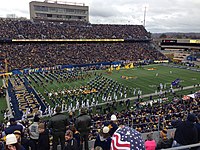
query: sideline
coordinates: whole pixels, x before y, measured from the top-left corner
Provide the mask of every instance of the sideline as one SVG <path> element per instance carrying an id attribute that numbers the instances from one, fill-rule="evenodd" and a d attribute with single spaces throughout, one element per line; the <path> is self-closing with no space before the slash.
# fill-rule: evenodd
<path id="1" fill-rule="evenodd" d="M 183 87 L 183 89 L 177 88 L 173 90 L 175 91 L 180 91 L 189 89 L 193 89 L 195 87 L 193 86 L 186 86 L 188 87 Z M 123 99 L 116 100 L 116 102 L 119 102 L 124 101 L 128 99 L 132 100 L 136 100 L 138 98 L 136 95 L 135 97 L 131 97 Z M 156 96 L 159 94 L 157 93 L 151 93 L 149 94 L 141 95 L 142 98 L 144 98 L 152 96 Z M 98 104 L 97 106 L 99 106 L 111 103 L 114 101 L 108 101 L 110 102 L 106 102 Z M 163 93 L 166 92 L 168 92 L 168 90 L 164 90 L 166 91 L 163 91 Z"/>

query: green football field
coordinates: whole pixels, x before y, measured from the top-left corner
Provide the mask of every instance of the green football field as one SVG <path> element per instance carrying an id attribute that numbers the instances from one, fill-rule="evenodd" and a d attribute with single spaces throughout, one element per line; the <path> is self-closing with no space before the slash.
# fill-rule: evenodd
<path id="1" fill-rule="evenodd" d="M 106 77 L 117 81 L 117 82 L 134 89 L 135 88 L 140 89 L 144 92 L 142 93 L 145 94 L 154 93 L 157 88 L 160 84 L 160 83 L 165 84 L 169 88 L 172 81 L 177 80 L 175 79 L 180 79 L 180 85 L 184 86 L 192 86 L 192 85 L 200 83 L 200 72 L 196 72 L 189 70 L 186 69 L 172 68 L 166 66 L 156 65 L 149 65 L 141 68 L 125 69 L 121 69 L 118 71 L 114 70 L 110 73 L 109 74 L 107 70 L 96 71 Z M 49 83 L 48 85 L 47 83 L 46 89 L 48 89 L 48 91 L 61 89 L 63 88 L 70 89 L 79 87 L 83 85 L 86 85 L 87 83 L 88 82 L 94 78 L 93 74 L 91 78 L 87 78 L 84 80 L 68 83 L 67 82 L 63 83 L 59 83 L 54 80 L 53 84 Z M 42 93 L 45 91 L 45 88 L 36 85 L 33 81 L 31 85 L 34 85 L 36 89 Z M 121 79 L 123 75 L 124 79 Z"/>
<path id="2" fill-rule="evenodd" d="M 32 81 L 32 84 L 36 90 L 43 94 L 46 99 L 48 99 L 48 98 L 45 93 L 45 91 L 49 91 L 47 92 L 54 91 L 58 91 L 63 89 L 67 90 L 68 89 L 76 89 L 80 87 L 81 86 L 87 85 L 87 83 L 95 78 L 94 71 L 98 74 L 102 74 L 103 77 L 111 79 L 115 81 L 117 81 L 117 83 L 132 90 L 137 89 L 142 91 L 142 95 L 146 94 L 155 93 L 155 92 L 160 84 L 161 83 L 166 86 L 166 89 L 169 89 L 172 81 L 177 80 L 175 79 L 180 79 L 180 85 L 185 87 L 200 83 L 200 72 L 191 71 L 191 70 L 175 68 L 171 68 L 166 66 L 158 65 L 147 65 L 149 66 L 137 67 L 136 67 L 132 69 L 120 69 L 119 71 L 115 70 L 114 69 L 111 73 L 106 70 L 91 71 L 90 73 L 93 74 L 89 77 L 84 79 L 85 80 L 80 80 L 72 82 L 61 82 L 59 83 L 55 80 L 53 80 L 53 83 L 46 83 L 45 87 L 43 87 L 37 84 Z M 135 96 L 133 94 L 128 92 L 126 97 L 131 97 Z M 187 90 L 189 95 L 191 90 Z M 188 93 L 183 93 L 186 94 Z"/>
<path id="3" fill-rule="evenodd" d="M 160 83 L 165 84 L 169 88 L 172 81 L 177 80 L 175 79 L 180 79 L 180 85 L 185 86 L 190 86 L 195 84 L 200 83 L 200 72 L 196 72 L 184 69 L 175 68 L 171 68 L 166 66 L 156 65 L 148 65 L 150 66 L 145 66 L 141 68 L 130 69 L 126 70 L 115 71 L 110 75 L 106 75 L 107 77 L 112 78 L 125 85 L 134 88 L 139 88 L 143 91 L 143 95 L 144 94 L 154 93 L 157 88 L 160 84 Z M 122 76 L 132 77 L 135 77 L 135 79 L 128 79 L 128 80 L 119 78 Z"/>
<path id="4" fill-rule="evenodd" d="M 71 89 L 78 89 L 82 86 L 87 86 L 90 81 L 95 80 L 95 77 L 100 74 L 105 78 L 108 79 L 112 79 L 112 81 L 117 81 L 117 82 L 120 86 L 127 87 L 130 91 L 135 89 L 140 90 L 142 91 L 142 95 L 147 94 L 155 93 L 155 92 L 160 84 L 161 83 L 166 86 L 166 89 L 169 89 L 172 81 L 177 80 L 175 79 L 180 79 L 180 85 L 185 87 L 189 86 L 193 86 L 200 83 L 200 72 L 191 71 L 191 70 L 177 68 L 173 68 L 161 65 L 149 65 L 141 67 L 136 67 L 132 69 L 127 69 L 113 70 L 111 73 L 106 70 L 90 71 L 88 76 L 83 79 L 69 82 L 67 81 L 59 82 L 55 80 L 55 79 L 51 77 L 53 80 L 53 82 L 45 82 L 45 79 L 41 78 L 41 76 L 36 74 L 28 76 L 31 82 L 31 85 L 46 98 L 47 102 L 51 105 L 53 105 L 51 101 L 49 99 L 47 95 L 47 92 L 56 91 L 62 91 L 63 89 L 67 90 Z M 39 78 L 46 84 L 43 86 L 39 85 L 41 84 L 36 84 L 30 76 L 32 76 L 35 78 Z M 199 87 L 195 87 L 192 89 L 181 91 L 184 94 L 190 94 L 192 90 L 194 92 L 200 89 Z M 127 98 L 130 97 L 134 97 L 133 92 L 127 92 Z M 5 103 L 5 99 L 1 99 L 2 103 Z M 2 107 L 6 107 L 6 105 L 2 105 L 0 109 L 4 109 Z M 47 77 L 51 78 L 50 77 L 49 75 L 44 75 Z M 53 77 L 55 74 L 51 73 Z M 119 95 L 118 94 L 118 99 L 120 99 Z M 99 101 L 100 104 L 103 101 Z M 177 93 L 181 94 L 180 91 Z M 91 96 L 90 94 L 87 95 Z M 57 77 L 59 76 L 58 74 Z M 106 84 L 108 83 L 103 83 Z"/>

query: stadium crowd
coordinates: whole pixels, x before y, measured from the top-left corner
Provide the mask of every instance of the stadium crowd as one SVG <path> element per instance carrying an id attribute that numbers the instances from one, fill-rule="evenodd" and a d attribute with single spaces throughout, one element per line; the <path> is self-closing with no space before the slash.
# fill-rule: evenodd
<path id="1" fill-rule="evenodd" d="M 56 65 L 65 65 L 84 64 L 88 64 L 106 62 L 127 61 L 150 60 L 162 60 L 166 58 L 166 57 L 147 43 L 140 43 L 136 42 L 136 43 L 106 43 L 74 44 L 35 44 L 37 43 L 31 44 L 9 44 L 0 45 L 0 49 L 5 49 L 7 54 L 7 58 L 9 63 L 9 70 L 16 69 L 33 68 L 52 67 Z"/>
<path id="2" fill-rule="evenodd" d="M 30 20 L 10 19 L 0 18 L 0 39 L 55 39 L 64 39 L 62 38 L 69 39 L 117 39 L 147 39 L 149 36 L 147 32 L 142 25 L 123 25 L 95 24 L 75 22 L 70 23 L 68 22 L 59 23 L 53 22 L 34 22 Z"/>
<path id="3" fill-rule="evenodd" d="M 186 100 L 176 96 L 171 102 L 159 101 L 153 101 L 153 104 L 149 101 L 145 103 L 136 103 L 133 105 L 127 105 L 127 101 L 121 102 L 115 104 L 107 105 L 106 111 L 102 114 L 97 111 L 95 114 L 89 109 L 87 114 L 85 107 L 80 110 L 80 115 L 76 116 L 72 111 L 69 115 L 63 114 L 60 106 L 55 107 L 55 113 L 49 120 L 39 120 L 39 116 L 36 114 L 32 123 L 28 120 L 24 120 L 20 123 L 17 123 L 12 117 L 10 120 L 10 125 L 2 124 L 2 137 L 15 132 L 15 130 L 21 130 L 16 132 L 23 136 L 21 138 L 21 143 L 27 150 L 27 147 L 37 147 L 41 141 L 40 134 L 35 135 L 36 130 L 30 130 L 32 125 L 37 126 L 38 129 L 43 128 L 46 139 L 42 141 L 44 146 L 46 145 L 48 150 L 50 142 L 54 148 L 58 145 L 58 141 L 56 139 L 60 138 L 62 149 L 68 145 L 71 149 L 76 149 L 80 148 L 82 143 L 92 139 L 95 141 L 94 148 L 99 146 L 106 150 L 108 150 L 112 144 L 111 140 L 114 140 L 111 137 L 115 135 L 115 131 L 123 125 L 135 130 L 133 131 L 142 133 L 147 132 L 151 133 L 154 131 L 160 131 L 160 140 L 156 142 L 156 149 L 168 148 L 174 146 L 179 146 L 197 143 L 200 141 L 199 136 L 199 121 L 200 117 L 199 108 L 199 98 Z M 177 128 L 174 135 L 169 138 L 167 135 L 167 130 L 173 128 Z M 120 112 L 115 112 L 117 105 L 123 106 L 125 109 Z M 153 140 L 150 134 L 145 140 Z M 52 140 L 49 136 L 53 136 L 53 142 Z M 23 128 L 18 126 L 23 125 Z M 82 119 L 78 118 L 82 116 Z M 71 142 L 76 144 L 70 144 Z M 88 145 L 86 144 L 86 150 Z M 82 123 L 77 123 L 79 121 Z"/>
<path id="4" fill-rule="evenodd" d="M 0 40 L 13 39 L 114 39 L 137 40 L 133 42 L 118 42 L 108 43 L 104 42 L 94 43 L 80 43 L 58 44 L 43 43 L 38 44 L 34 43 L 8 43 L 0 44 L 0 49 L 4 50 L 5 55 L 8 60 L 9 66 L 9 70 L 17 69 L 49 67 L 57 65 L 61 65 L 88 64 L 102 62 L 127 61 L 150 60 L 158 60 L 167 59 L 164 55 L 155 49 L 149 40 L 150 36 L 143 26 L 139 25 L 110 25 L 83 23 L 78 22 L 66 23 L 40 22 L 33 22 L 29 20 L 12 19 L 8 19 L 0 18 Z"/>

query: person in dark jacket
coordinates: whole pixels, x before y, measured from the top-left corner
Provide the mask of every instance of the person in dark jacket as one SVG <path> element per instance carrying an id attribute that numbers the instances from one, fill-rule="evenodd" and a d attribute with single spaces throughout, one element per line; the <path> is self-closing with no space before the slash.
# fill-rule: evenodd
<path id="1" fill-rule="evenodd" d="M 75 138 L 73 138 L 73 132 L 71 130 L 67 130 L 65 136 L 65 140 L 66 140 L 64 149 L 62 150 L 78 150 L 78 147 L 77 142 Z"/>
<path id="2" fill-rule="evenodd" d="M 118 123 L 116 115 L 113 114 L 111 117 L 111 120 L 109 126 L 108 126 L 110 129 L 109 133 L 111 137 L 112 137 L 112 136 L 114 133 L 118 128 L 117 121 Z"/>
<path id="3" fill-rule="evenodd" d="M 52 143 L 53 141 L 53 150 L 57 150 L 57 145 L 59 144 L 59 140 L 60 142 L 62 150 L 64 148 L 65 140 L 65 136 L 66 128 L 69 124 L 69 122 L 67 118 L 64 114 L 61 113 L 61 107 L 59 106 L 57 107 L 56 108 L 56 114 L 52 116 L 52 117 L 49 121 L 49 129 L 53 130 L 52 131 L 53 139 Z"/>
<path id="4" fill-rule="evenodd" d="M 157 144 L 156 149 L 156 150 L 161 149 L 171 148 L 172 146 L 173 138 L 167 138 L 167 129 L 164 129 L 160 131 L 160 138 Z"/>
<path id="5" fill-rule="evenodd" d="M 81 142 L 81 150 L 83 149 L 83 141 L 85 145 L 85 150 L 89 150 L 88 143 L 88 138 L 90 130 L 91 122 L 91 117 L 88 115 L 87 114 L 85 109 L 83 107 L 81 110 L 81 114 L 76 118 L 75 125 L 76 129 L 80 132 Z"/>
<path id="6" fill-rule="evenodd" d="M 40 123 L 38 126 L 39 136 L 37 148 L 37 150 L 49 150 L 50 148 L 49 133 L 47 129 L 45 127 L 44 123 Z"/>
<path id="7" fill-rule="evenodd" d="M 9 127 L 5 129 L 5 133 L 6 135 L 14 133 L 15 130 L 19 130 L 22 134 L 23 130 L 23 126 L 19 124 L 17 124 L 16 120 L 14 118 L 10 118 L 10 126 Z"/>
<path id="8" fill-rule="evenodd" d="M 185 145 L 193 144 L 198 143 L 198 132 L 196 127 L 195 127 L 194 123 L 196 120 L 196 116 L 193 114 L 189 114 L 186 121 L 184 121 L 177 123 L 177 130 L 176 128 L 173 144 L 172 146 L 175 147 Z"/>
<path id="9" fill-rule="evenodd" d="M 80 134 L 77 130 L 72 124 L 69 128 L 73 133 L 74 140 L 75 139 L 76 139 L 78 147 L 78 149 L 76 150 L 80 150 L 81 146 L 80 148 Z"/>
<path id="10" fill-rule="evenodd" d="M 109 133 L 109 129 L 110 131 L 109 127 L 105 126 L 101 129 L 101 130 L 97 136 L 94 144 L 94 148 L 98 147 L 98 146 L 102 148 L 104 150 L 110 150 L 111 141 L 112 141 L 111 137 Z"/>
<path id="11" fill-rule="evenodd" d="M 197 129 L 198 133 L 198 140 L 200 143 L 200 113 L 197 117 L 197 123 L 195 125 Z"/>

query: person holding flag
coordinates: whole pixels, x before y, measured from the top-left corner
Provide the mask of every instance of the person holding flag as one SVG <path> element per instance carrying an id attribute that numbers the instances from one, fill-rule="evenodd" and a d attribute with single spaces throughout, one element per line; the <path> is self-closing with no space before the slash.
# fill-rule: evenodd
<path id="1" fill-rule="evenodd" d="M 122 127 L 119 127 L 113 135 L 112 137 L 111 146 L 110 150 L 118 150 L 122 149 L 131 150 L 145 150 L 144 141 L 142 138 L 140 133 L 134 129 L 129 127 L 124 126 L 120 126 Z"/>

